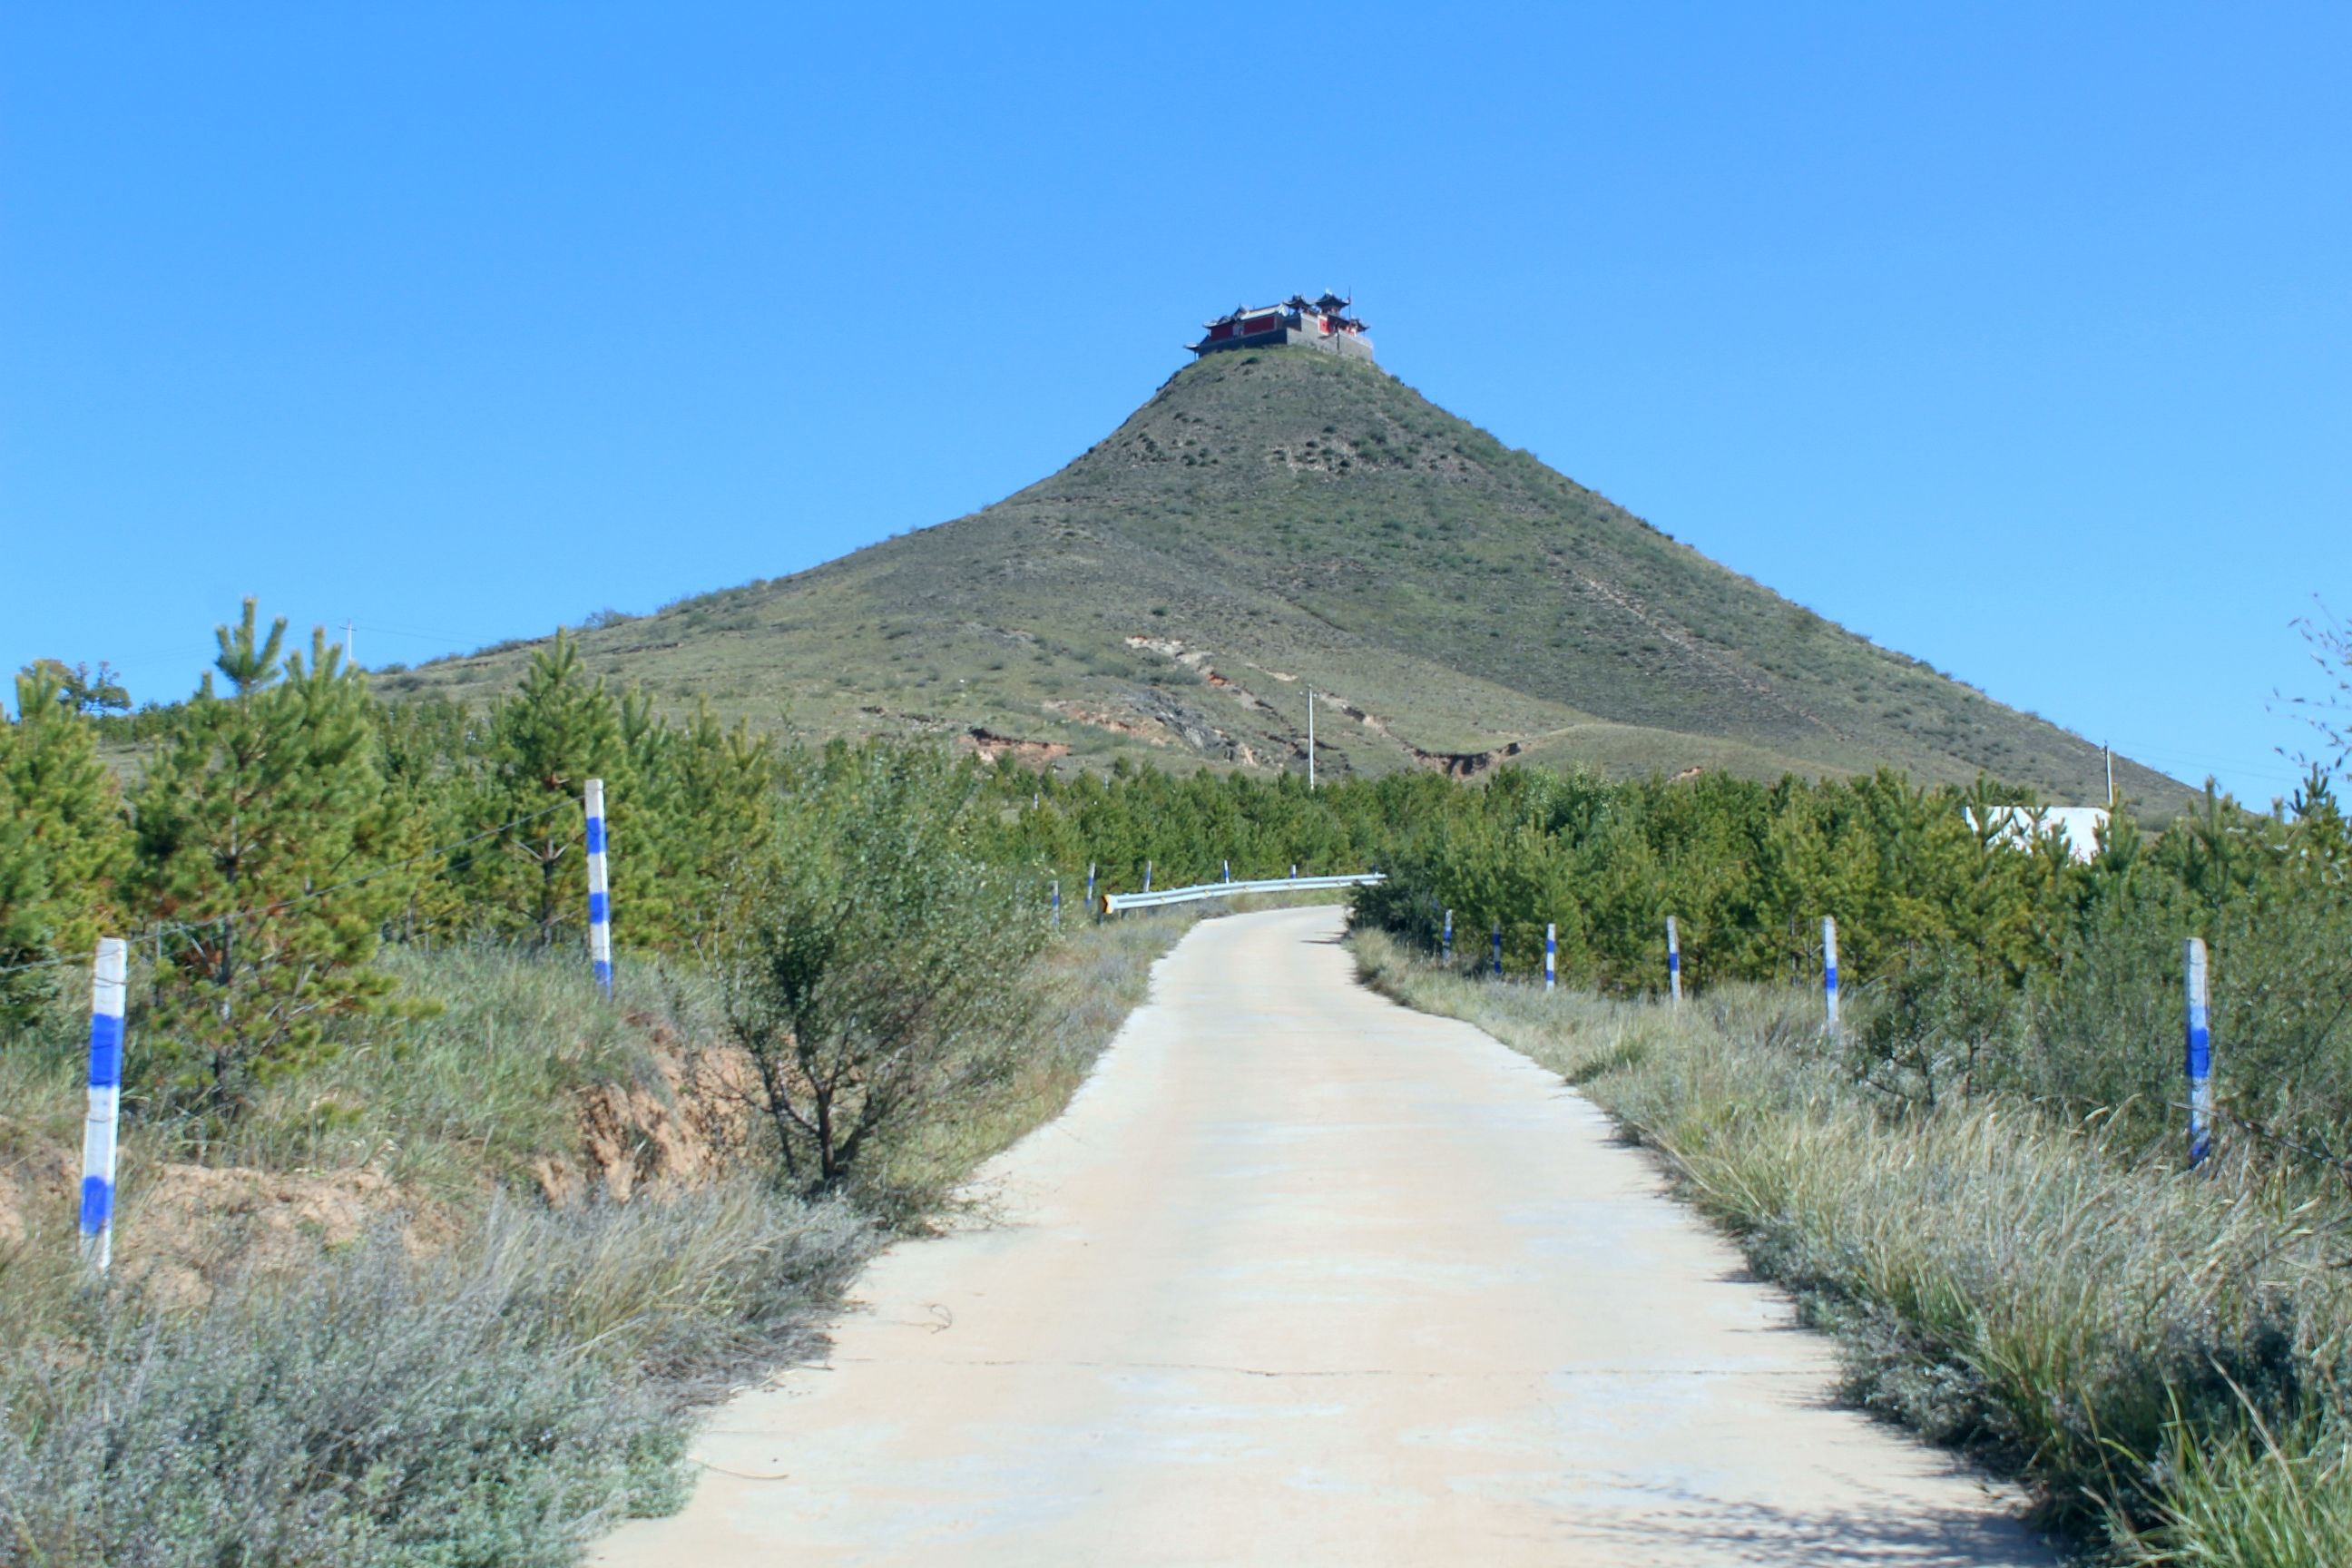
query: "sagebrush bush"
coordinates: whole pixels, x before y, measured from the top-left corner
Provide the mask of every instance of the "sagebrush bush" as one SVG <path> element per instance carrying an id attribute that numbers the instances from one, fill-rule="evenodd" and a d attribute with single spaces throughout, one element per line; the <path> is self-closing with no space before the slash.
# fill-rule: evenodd
<path id="1" fill-rule="evenodd" d="M 723 1368 L 789 1349 L 868 1250 L 868 1226 L 846 1211 L 735 1188 L 702 1194 L 669 1207 L 500 1208 L 462 1247 L 421 1261 L 389 1230 L 299 1273 L 232 1280 L 202 1309 L 172 1310 L 131 1297 L 93 1305 L 72 1350 L 20 1345 L 0 1368 L 8 1421 L 0 1430 L 0 1563 L 105 1563 L 113 1568 L 330 1563 L 407 1568 L 568 1563 L 617 1516 L 674 1508 L 684 1497 L 685 1391 Z"/>

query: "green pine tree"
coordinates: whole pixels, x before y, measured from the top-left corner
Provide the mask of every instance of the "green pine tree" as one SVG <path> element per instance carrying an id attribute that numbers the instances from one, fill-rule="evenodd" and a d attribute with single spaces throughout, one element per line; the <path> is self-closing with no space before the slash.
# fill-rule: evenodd
<path id="1" fill-rule="evenodd" d="M 314 634 L 310 657 L 282 657 L 283 618 L 261 637 L 251 598 L 238 626 L 218 627 L 216 668 L 231 689 L 220 696 L 208 672 L 177 735 L 159 757 L 137 796 L 139 876 L 149 910 L 171 927 L 164 946 L 171 963 L 150 1040 L 169 1089 L 193 1093 L 215 1115 L 236 1116 L 259 1085 L 329 1054 L 328 1020 L 379 1007 L 393 982 L 371 967 L 383 921 L 405 897 L 402 873 L 385 874 L 391 831 L 363 675 L 347 668 L 322 630 Z"/>
<path id="2" fill-rule="evenodd" d="M 390 923 L 392 931 L 404 940 L 462 934 L 470 925 L 470 889 L 463 873 L 481 816 L 485 741 L 475 717 L 461 705 L 439 697 L 377 707 L 373 716 L 392 826 L 388 857 L 413 865 L 416 874 L 404 879 L 407 898 Z"/>
<path id="3" fill-rule="evenodd" d="M 119 788 L 97 753 L 95 732 L 60 678 L 61 667 L 43 660 L 16 676 L 16 718 L 0 724 L 0 969 L 88 952 L 108 926 L 118 924 L 116 883 L 129 858 L 129 832 L 121 816 Z M 54 968 L 0 975 L 0 1017 L 19 1017 L 51 994 L 66 972 Z"/>
<path id="4" fill-rule="evenodd" d="M 661 727 L 636 750 L 636 785 L 650 805 L 652 854 L 633 858 L 653 861 L 657 887 L 636 895 L 635 907 L 645 910 L 635 940 L 708 953 L 714 937 L 718 911 L 761 854 L 771 835 L 776 759 L 772 741 L 753 738 L 740 721 L 731 731 L 722 729 L 705 703 L 699 703 L 692 719 L 681 728 Z"/>
<path id="5" fill-rule="evenodd" d="M 586 780 L 598 776 L 607 781 L 611 830 L 619 843 L 632 844 L 636 811 L 617 706 L 600 678 L 591 680 L 580 663 L 577 642 L 561 629 L 551 647 L 535 653 L 520 691 L 492 709 L 488 776 L 481 805 L 487 827 L 499 826 L 497 853 L 476 856 L 470 864 L 481 898 L 503 925 L 529 929 L 541 945 L 552 944 L 562 928 L 584 919 L 584 816 L 580 805 Z"/>

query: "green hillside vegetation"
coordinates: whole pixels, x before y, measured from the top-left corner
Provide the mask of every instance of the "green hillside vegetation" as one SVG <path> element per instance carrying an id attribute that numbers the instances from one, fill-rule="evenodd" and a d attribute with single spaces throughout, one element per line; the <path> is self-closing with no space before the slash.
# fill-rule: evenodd
<path id="1" fill-rule="evenodd" d="M 884 734 L 946 736 L 1076 767 L 1127 752 L 1171 767 L 1304 768 L 1307 688 L 1322 692 L 1316 738 L 1326 777 L 1423 766 L 1475 777 L 1507 758 L 1622 776 L 1702 769 L 1764 779 L 1900 768 L 1924 783 L 1965 783 L 1984 773 L 2069 803 L 2105 798 L 2098 748 L 1780 598 L 1424 399 L 1379 368 L 1290 349 L 1213 355 L 1183 369 L 1110 436 L 1055 475 L 983 510 L 798 574 L 688 599 L 642 617 L 611 617 L 581 634 L 588 668 L 646 687 L 673 708 L 707 700 L 720 719 L 816 736 Z M 388 676 L 388 693 L 480 700 L 511 684 L 531 645 L 525 641 Z M 2123 793 L 2160 816 L 2187 805 L 2188 791 L 2158 773 L 2118 761 Z"/>
<path id="2" fill-rule="evenodd" d="M 1975 1453 L 2030 1485 L 2043 1519 L 2113 1561 L 2281 1567 L 2341 1563 L 2352 1519 L 2352 1298 L 2344 1275 L 2352 1200 L 2352 832 L 2323 760 L 2282 812 L 2253 817 L 2216 795 L 2156 833 L 2120 815 L 2087 862 L 2047 838 L 2025 849 L 1969 824 L 1989 820 L 1990 791 L 1923 790 L 1889 773 L 1849 782 L 1619 782 L 1508 770 L 1395 848 L 1387 881 L 1356 895 L 1356 945 L 1369 979 L 1403 1002 L 1471 1020 L 1563 1076 L 1662 1157 L 1690 1199 L 1735 1233 L 1758 1269 L 1795 1291 L 1810 1321 L 1845 1339 L 1849 1398 Z M 2182 939 L 2195 936 L 2210 952 L 2211 1150 L 2189 1170 Z M 1821 916 L 1837 918 L 1843 1011 L 1832 1028 L 1822 999 Z M 1684 997 L 1668 998 L 1664 919 L 1678 916 Z M 2315 715 L 2336 765 L 2344 754 L 2338 704 Z M 1540 984 L 1547 929 L 1557 927 L 1558 993 Z M 2315 637 L 2321 664 L 2340 679 L 2344 638 Z"/>
<path id="3" fill-rule="evenodd" d="M 2216 1111 L 2255 1163 L 2293 1164 L 2334 1180 L 2352 1168 L 2352 834 L 2326 770 L 2314 767 L 2286 816 L 2252 817 L 2218 795 L 2155 834 L 2119 816 L 2086 860 L 2053 835 L 2021 847 L 1994 826 L 1988 791 L 1921 790 L 1895 774 L 1769 786 L 1733 779 L 1620 783 L 1507 768 L 1486 790 L 1455 792 L 1453 809 L 1392 843 L 1386 881 L 1356 895 L 1356 917 L 1424 952 L 1442 952 L 1444 914 L 1454 914 L 1455 965 L 1484 973 L 1499 932 L 1507 974 L 1538 973 L 1550 927 L 1561 984 L 1624 997 L 1666 988 L 1665 918 L 1676 916 L 1685 985 L 1822 984 L 1822 917 L 1837 920 L 1841 984 L 1865 1006 L 1849 1042 L 1854 1083 L 1890 1109 L 2001 1095 L 2065 1120 L 2093 1118 L 2110 1145 L 2137 1152 L 2180 1133 L 2181 941 L 2199 936 L 2211 952 L 2213 1029 L 2228 1044 Z"/>
<path id="4" fill-rule="evenodd" d="M 1968 832 L 1960 810 L 2019 792 L 1902 779 L 1610 778 L 1504 765 L 1482 790 L 1412 765 L 1308 787 L 1297 771 L 1021 768 L 895 738 L 780 742 L 595 677 L 570 637 L 534 649 L 481 707 L 430 697 L 390 702 L 319 633 L 299 655 L 248 601 L 204 688 L 185 704 L 105 719 L 53 662 L 26 668 L 0 733 L 0 1563 L 347 1562 L 570 1562 L 617 1512 L 675 1507 L 693 1405 L 803 1345 L 877 1238 L 937 1214 L 957 1177 L 1066 1102 L 1181 922 L 1080 920 L 1080 888 L 1181 882 L 1384 866 L 1393 879 L 1361 902 L 1448 1004 L 1530 994 L 1412 961 L 1450 906 L 1471 939 L 1499 921 L 1514 973 L 1527 973 L 1542 921 L 1560 923 L 1564 975 L 1623 997 L 1655 985 L 1659 918 L 1682 913 L 1696 1005 L 1759 984 L 1766 1026 L 1741 1059 L 1781 1098 L 1686 1079 L 1661 1046 L 1657 1134 L 1695 1157 L 1694 1133 L 1835 1101 L 1837 1156 L 1933 1173 L 1904 1147 L 1916 1126 L 2020 1126 L 2140 1172 L 2175 1165 L 2178 939 L 2212 942 L 2223 1127 L 2215 1170 L 2341 1253 L 2352 849 L 2324 764 L 2287 814 L 2253 818 L 2222 797 L 2150 833 L 2120 816 L 2096 866 Z M 2071 1364 L 2112 1364 L 2084 1432 L 2168 1449 L 2116 1518 L 2202 1544 L 2219 1529 L 2179 1521 L 2231 1489 L 2175 1487 L 2170 1473 L 2337 1483 L 2347 1426 L 2340 1293 L 2310 1290 L 2308 1272 L 2250 1280 L 2285 1335 L 2231 1354 L 2219 1383 L 2160 1362 L 2097 1312 L 2069 1321 Z M 1924 1318 L 1843 1268 L 1866 1216 L 1822 1205 L 1788 1215 L 1763 1186 L 1732 1224 L 1806 1225 L 1804 1288 L 1862 1311 L 1895 1342 L 1885 1390 L 1949 1389 L 1962 1415 L 2037 1443 L 2048 1382 L 1969 1383 L 1971 1322 Z M 121 1238 L 110 1288 L 85 1289 L 73 1248 L 90 942 L 130 937 Z M 599 998 L 583 963 L 582 783 L 607 783 L 619 985 Z M 1798 1016 L 1817 915 L 1839 916 L 1856 993 L 1851 1038 L 1815 1051 L 1771 1018 Z M 1998 1185 L 1956 1190 L 1945 1231 L 2003 1220 Z M 2280 1462 L 2234 1417 L 2231 1378 L 2294 1446 Z M 1632 1071 L 1646 1045 L 1604 1033 L 1561 1047 Z M 2018 1466 L 2060 1490 L 2082 1471 L 2080 1445 Z M 2195 1204 L 2155 1242 L 2190 1271 Z M 100 765 L 106 734 L 139 749 L 128 769 Z M 1559 1015 L 1580 1029 L 1630 1000 Z"/>
<path id="5" fill-rule="evenodd" d="M 682 1455 L 697 1405 L 806 1348 L 840 1289 L 889 1228 L 922 1226 L 962 1174 L 1066 1104 L 1190 914 L 1098 925 L 1055 916 L 1039 845 L 1068 842 L 1018 775 L 932 746 L 775 747 L 698 717 L 673 726 L 585 675 L 568 641 L 541 651 L 485 720 L 430 702 L 384 706 L 320 634 L 298 656 L 249 600 L 195 698 L 138 721 L 151 733 L 129 789 L 98 762 L 99 721 L 49 664 L 24 671 L 0 730 L 0 1563 L 570 1563 L 621 1514 L 676 1508 L 692 1479 Z M 117 1247 L 103 1289 L 85 1274 L 76 1241 L 91 952 L 101 933 L 131 938 Z M 600 997 L 583 961 L 582 780 L 609 783 L 620 959 L 614 996 Z M 842 1142 L 808 1164 L 791 1125 L 805 1080 L 766 1071 L 777 1018 L 821 1057 Z M 759 942 L 782 913 L 824 910 L 788 963 Z M 934 949 L 979 1005 L 940 1010 Z M 1263 825 L 1265 854 L 1312 849 L 1313 838 Z M 1259 805 L 1286 808 L 1303 788 L 1243 784 Z"/>

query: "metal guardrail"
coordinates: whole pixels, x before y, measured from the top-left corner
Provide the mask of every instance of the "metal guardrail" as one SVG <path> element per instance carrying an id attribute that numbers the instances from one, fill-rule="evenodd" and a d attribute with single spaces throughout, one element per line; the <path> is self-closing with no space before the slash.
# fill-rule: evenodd
<path id="1" fill-rule="evenodd" d="M 1116 913 L 1126 910 L 1160 906 L 1244 893 L 1317 890 L 1381 883 L 1386 879 L 1383 873 L 1370 872 L 1363 874 L 1216 882 L 1129 894 L 1109 893 L 1103 895 L 1102 903 L 1105 913 Z"/>

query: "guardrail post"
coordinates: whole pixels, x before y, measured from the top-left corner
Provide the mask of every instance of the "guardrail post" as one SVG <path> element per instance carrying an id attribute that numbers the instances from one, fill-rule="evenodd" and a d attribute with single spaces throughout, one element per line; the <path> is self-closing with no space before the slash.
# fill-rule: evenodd
<path id="1" fill-rule="evenodd" d="M 97 946 L 93 973 L 87 1112 L 83 1143 L 79 1226 L 83 1260 L 101 1277 L 110 1266 L 110 1236 L 116 1182 L 119 1110 L 124 1038 L 124 1010 L 127 967 L 127 942 L 119 938 L 103 938 Z"/>
<path id="2" fill-rule="evenodd" d="M 595 981 L 600 991 L 608 1000 L 614 991 L 610 941 L 610 911 L 604 783 L 601 779 L 589 779 L 585 785 L 586 842 L 589 891 L 589 943 Z"/>
<path id="3" fill-rule="evenodd" d="M 1545 990 L 1549 994 L 1555 989 L 1556 978 L 1556 924 L 1548 922 L 1546 929 L 1544 974 Z"/>
<path id="4" fill-rule="evenodd" d="M 2189 1167 L 2194 1170 L 2210 1156 L 2211 1138 L 2211 1048 L 2210 1028 L 2208 952 L 2203 940 L 2193 937 L 2186 939 L 2184 955 L 2184 982 L 2186 1006 L 2186 1071 L 2189 1091 Z"/>
<path id="5" fill-rule="evenodd" d="M 1666 919 L 1667 962 L 1671 1000 L 1677 1005 L 1682 998 L 1681 959 L 1676 916 L 1669 915 Z"/>
<path id="6" fill-rule="evenodd" d="M 1828 1033 L 1834 1037 L 1839 1028 L 1839 994 L 1835 922 L 1833 917 L 1822 918 L 1823 973 L 1826 1025 Z"/>

